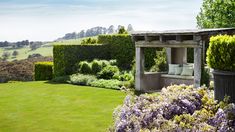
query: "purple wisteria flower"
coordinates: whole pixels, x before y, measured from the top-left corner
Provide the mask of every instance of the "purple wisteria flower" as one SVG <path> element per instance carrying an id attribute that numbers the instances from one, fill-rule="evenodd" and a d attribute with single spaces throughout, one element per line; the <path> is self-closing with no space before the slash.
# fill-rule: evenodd
<path id="1" fill-rule="evenodd" d="M 213 98 L 213 92 L 205 88 L 201 88 L 195 89 L 191 86 L 181 85 L 174 85 L 167 88 L 164 88 L 160 94 L 161 95 L 153 94 L 145 94 L 138 96 L 133 96 L 129 95 L 125 98 L 124 103 L 114 114 L 114 130 L 117 132 L 128 132 L 151 131 L 176 131 L 174 132 L 182 131 L 186 132 L 197 131 L 217 131 L 222 132 L 229 131 L 233 132 L 235 129 L 235 104 L 230 104 L 224 109 L 220 108 Z"/>

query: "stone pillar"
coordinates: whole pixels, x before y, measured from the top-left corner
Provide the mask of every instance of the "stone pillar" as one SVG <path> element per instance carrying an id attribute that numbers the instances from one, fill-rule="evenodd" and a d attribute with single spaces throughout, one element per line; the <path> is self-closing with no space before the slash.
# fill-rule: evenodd
<path id="1" fill-rule="evenodd" d="M 186 64 L 187 64 L 187 48 L 184 48 L 183 63 Z"/>
<path id="2" fill-rule="evenodd" d="M 201 62 L 202 55 L 202 51 L 201 47 L 196 47 L 198 48 L 194 48 L 194 87 L 196 88 L 200 87 L 201 79 L 201 70 L 202 60 Z"/>
<path id="3" fill-rule="evenodd" d="M 168 64 L 172 64 L 172 53 L 171 48 L 166 48 L 167 58 L 167 62 Z"/>
<path id="4" fill-rule="evenodd" d="M 135 89 L 139 91 L 145 90 L 143 89 L 144 83 L 144 49 L 139 47 L 136 47 L 136 68 L 135 83 Z"/>

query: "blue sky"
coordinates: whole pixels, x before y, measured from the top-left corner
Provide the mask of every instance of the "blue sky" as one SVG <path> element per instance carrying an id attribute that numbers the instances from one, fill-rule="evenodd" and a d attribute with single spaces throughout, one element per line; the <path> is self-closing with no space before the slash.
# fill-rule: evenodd
<path id="1" fill-rule="evenodd" d="M 78 32 L 78 31 L 96 26 L 102 26 L 107 27 L 111 25 L 117 26 L 122 25 L 127 26 L 128 24 L 132 24 L 135 30 L 158 30 L 181 29 L 185 29 L 196 28 L 196 16 L 200 10 L 202 0 L 39 0 L 0 0 L 0 41 L 14 41 L 27 39 L 32 40 L 50 41 L 62 36 L 66 33 L 71 32 Z"/>

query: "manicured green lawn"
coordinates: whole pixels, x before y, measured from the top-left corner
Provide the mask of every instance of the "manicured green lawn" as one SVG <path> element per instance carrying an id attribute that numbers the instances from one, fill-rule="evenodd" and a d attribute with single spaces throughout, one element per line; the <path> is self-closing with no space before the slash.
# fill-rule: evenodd
<path id="1" fill-rule="evenodd" d="M 0 84 L 0 131 L 2 132 L 6 131 L 7 132 L 43 132 L 47 131 L 64 132 L 100 132 L 106 131 L 109 126 L 112 122 L 112 113 L 116 106 L 122 104 L 125 94 L 122 92 L 115 90 L 81 86 L 70 85 L 66 84 L 52 84 L 40 81 L 38 82 L 23 82 Z"/>

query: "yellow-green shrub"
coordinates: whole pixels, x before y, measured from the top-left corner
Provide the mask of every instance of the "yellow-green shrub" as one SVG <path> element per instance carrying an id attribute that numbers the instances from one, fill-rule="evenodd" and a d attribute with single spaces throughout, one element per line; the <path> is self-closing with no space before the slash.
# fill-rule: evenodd
<path id="1" fill-rule="evenodd" d="M 36 81 L 43 80 L 51 80 L 53 76 L 53 62 L 37 62 L 36 64 L 35 62 L 34 69 L 34 78 Z"/>
<path id="2" fill-rule="evenodd" d="M 207 59 L 206 59 L 209 66 L 214 69 L 218 70 L 227 71 L 235 71 L 235 36 L 223 35 L 218 35 L 220 36 L 211 37 L 210 39 L 210 43 L 209 48 L 207 51 Z"/>

